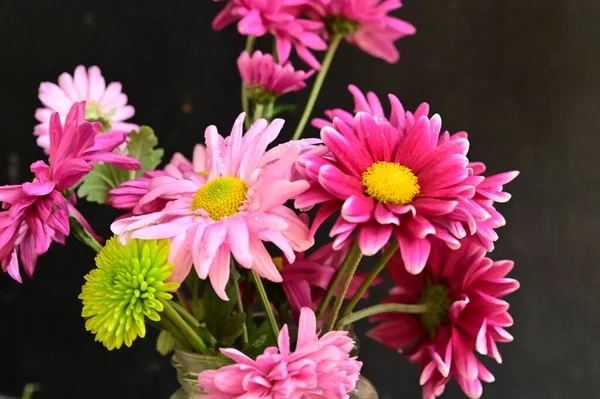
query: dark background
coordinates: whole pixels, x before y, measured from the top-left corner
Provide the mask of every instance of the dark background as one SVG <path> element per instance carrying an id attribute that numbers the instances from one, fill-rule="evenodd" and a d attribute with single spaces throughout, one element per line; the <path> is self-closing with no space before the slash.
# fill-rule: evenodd
<path id="1" fill-rule="evenodd" d="M 465 130 L 471 134 L 471 159 L 486 161 L 490 174 L 516 168 L 523 174 L 508 187 L 514 199 L 500 208 L 508 220 L 492 258 L 512 258 L 518 263 L 512 275 L 521 281 L 522 289 L 511 296 L 515 343 L 500 346 L 505 364 L 490 366 L 498 382 L 484 387 L 484 398 L 538 398 L 543 399 L 596 398 L 600 389 L 599 250 L 595 243 L 600 232 L 598 148 L 600 141 L 596 120 L 600 110 L 600 53 L 599 7 L 598 0 L 408 0 L 398 15 L 418 26 L 418 35 L 400 41 L 401 63 L 389 65 L 345 44 L 337 55 L 316 110 L 334 107 L 350 108 L 352 103 L 345 86 L 350 83 L 382 95 L 396 93 L 409 109 L 427 100 L 450 131 Z M 211 32 L 210 21 L 222 5 L 203 0 L 171 1 L 0 1 L 0 185 L 30 180 L 29 163 L 44 156 L 32 137 L 39 82 L 56 80 L 61 71 L 71 72 L 79 64 L 100 66 L 107 81 L 121 81 L 137 112 L 133 122 L 154 127 L 169 157 L 176 149 L 189 156 L 209 123 L 227 132 L 239 111 L 239 81 L 235 64 L 244 42 L 232 27 L 223 32 Z M 70 239 L 67 248 L 56 245 L 39 261 L 35 277 L 21 285 L 0 273 L 0 392 L 17 395 L 27 382 L 41 383 L 42 391 L 33 398 L 167 398 L 177 386 L 169 362 L 154 352 L 154 337 L 137 341 L 133 348 L 109 353 L 85 331 L 77 297 L 85 274 L 92 266 L 92 252 Z M 419 398 L 418 370 L 399 355 L 373 342 L 362 340 L 363 373 L 375 383 L 383 399 Z M 81 210 L 105 237 L 116 211 L 82 203 Z M 453 382 L 445 395 L 446 399 L 464 397 Z M 290 137 L 299 115 L 293 115 L 283 134 Z M 192 105 L 191 113 L 182 112 L 184 102 Z M 307 91 L 295 97 L 304 101 Z"/>

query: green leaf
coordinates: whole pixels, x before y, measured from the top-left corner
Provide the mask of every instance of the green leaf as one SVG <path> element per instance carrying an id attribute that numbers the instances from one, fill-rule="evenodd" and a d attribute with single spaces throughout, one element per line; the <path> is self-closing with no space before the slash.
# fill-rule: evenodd
<path id="1" fill-rule="evenodd" d="M 167 356 L 171 351 L 172 353 L 175 343 L 175 339 L 168 331 L 162 330 L 159 335 L 157 339 L 156 348 L 159 353 L 163 356 Z"/>
<path id="2" fill-rule="evenodd" d="M 217 296 L 210 284 L 206 284 L 203 300 L 204 308 L 204 319 L 208 330 L 223 346 L 232 346 L 235 342 L 243 333 L 243 326 L 246 318 L 245 313 L 231 314 L 236 304 L 235 288 L 232 284 L 227 287 L 226 292 L 230 300 L 225 302 Z"/>
<path id="3" fill-rule="evenodd" d="M 273 107 L 272 111 L 270 113 L 269 117 L 272 118 L 283 113 L 289 112 L 293 112 L 292 113 L 296 110 L 297 106 L 293 104 L 275 104 Z"/>
<path id="4" fill-rule="evenodd" d="M 189 301 L 190 307 L 195 318 L 201 323 L 204 319 L 204 307 L 203 300 L 201 299 L 196 299 L 198 300 L 193 300 Z"/>
<path id="5" fill-rule="evenodd" d="M 129 156 L 139 161 L 143 167 L 138 171 L 127 171 L 106 163 L 102 164 L 96 164 L 93 169 L 83 180 L 81 185 L 78 190 L 78 196 L 86 198 L 89 202 L 96 202 L 102 204 L 106 202 L 108 198 L 108 191 L 115 188 L 119 187 L 121 183 L 143 175 L 146 171 L 154 170 L 161 161 L 164 153 L 163 149 L 157 148 L 153 148 L 158 144 L 158 140 L 150 127 L 146 126 L 141 126 L 139 132 L 134 131 L 130 133 L 127 145 Z"/>
<path id="6" fill-rule="evenodd" d="M 254 358 L 259 355 L 262 354 L 267 347 L 276 346 L 277 344 L 272 334 L 268 320 L 264 320 L 259 326 L 255 325 L 254 324 L 250 333 L 249 340 L 248 344 L 243 348 L 243 352 L 249 357 Z"/>

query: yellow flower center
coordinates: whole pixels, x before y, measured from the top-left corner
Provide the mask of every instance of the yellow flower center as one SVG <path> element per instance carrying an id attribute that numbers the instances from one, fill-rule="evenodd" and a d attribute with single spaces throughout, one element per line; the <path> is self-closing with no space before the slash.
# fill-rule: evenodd
<path id="1" fill-rule="evenodd" d="M 276 257 L 274 257 L 272 258 L 273 262 L 277 268 L 279 272 L 283 272 L 284 267 L 283 264 L 283 258 L 280 256 Z"/>
<path id="2" fill-rule="evenodd" d="M 365 193 L 382 203 L 397 205 L 404 205 L 410 203 L 420 192 L 420 187 L 418 183 L 418 179 L 410 169 L 400 164 L 391 162 L 382 161 L 372 164 L 361 176 L 361 181 L 365 188 Z"/>
<path id="3" fill-rule="evenodd" d="M 192 210 L 202 209 L 206 211 L 211 219 L 215 220 L 219 220 L 224 217 L 230 216 L 237 213 L 242 203 L 246 198 L 246 194 L 248 190 L 246 183 L 240 179 L 235 177 L 219 177 L 208 182 L 199 189 L 194 195 L 192 205 Z"/>
<path id="4" fill-rule="evenodd" d="M 209 173 L 208 171 L 200 171 L 196 173 L 201 176 L 208 177 Z"/>

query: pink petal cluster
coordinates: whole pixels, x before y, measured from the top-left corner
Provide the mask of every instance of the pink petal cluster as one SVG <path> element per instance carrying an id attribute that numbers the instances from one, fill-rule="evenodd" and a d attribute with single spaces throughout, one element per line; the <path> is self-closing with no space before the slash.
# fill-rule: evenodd
<path id="1" fill-rule="evenodd" d="M 452 376 L 470 398 L 479 398 L 482 393 L 481 381 L 494 382 L 494 377 L 474 355 L 473 350 L 493 358 L 500 363 L 502 359 L 497 347 L 496 342 L 510 342 L 513 338 L 504 328 L 513 325 L 513 320 L 507 311 L 510 305 L 501 298 L 517 290 L 519 286 L 518 281 L 506 277 L 514 265 L 512 261 L 493 261 L 486 257 L 485 250 L 466 239 L 459 249 L 452 251 L 439 241 L 434 240 L 430 257 L 422 273 L 416 276 L 406 272 L 401 256 L 395 256 L 388 265 L 388 270 L 396 286 L 391 291 L 387 303 L 415 304 L 423 302 L 424 292 L 434 285 L 442 286 L 448 301 L 444 314 L 439 315 L 439 324 L 434 331 L 425 327 L 423 316 L 400 313 L 390 313 L 379 315 L 372 319 L 382 322 L 367 333 L 370 337 L 394 349 L 406 354 L 412 362 L 421 366 L 421 382 L 424 399 L 432 399 L 442 394 L 446 384 Z"/>
<path id="2" fill-rule="evenodd" d="M 162 170 L 157 170 L 146 172 L 142 177 L 127 181 L 122 183 L 120 187 L 109 191 L 109 199 L 106 203 L 118 209 L 130 210 L 132 213 L 126 216 L 145 214 L 162 210 L 168 202 L 166 198 L 158 197 L 150 201 L 145 201 L 140 205 L 140 201 L 148 192 L 161 185 L 163 180 L 172 181 L 172 178 L 183 180 L 191 174 L 205 173 L 208 169 L 207 162 L 206 149 L 202 144 L 197 144 L 194 149 L 193 158 L 191 162 L 181 153 L 175 153 L 167 166 Z"/>
<path id="3" fill-rule="evenodd" d="M 496 238 L 493 228 L 499 227 L 504 221 L 491 205 L 496 201 L 509 199 L 500 186 L 516 177 L 516 172 L 499 175 L 484 185 L 485 178 L 479 175 L 481 164 L 471 165 L 466 156 L 470 144 L 465 133 L 459 133 L 452 136 L 447 132 L 441 133 L 441 119 L 438 114 L 428 118 L 428 106 L 424 104 L 414 113 L 406 112 L 395 95 L 389 96 L 392 107 L 390 118 L 385 116 L 380 101 L 371 92 L 365 98 L 356 87 L 352 87 L 357 115 L 341 110 L 328 111 L 328 115 L 333 118 L 333 122 L 320 119 L 313 121 L 314 125 L 321 128 L 321 138 L 331 153 L 323 155 L 307 154 L 299 159 L 300 172 L 311 184 L 311 188 L 296 198 L 296 207 L 305 210 L 322 203 L 312 227 L 313 232 L 330 216 L 340 211 L 330 235 L 335 236 L 334 249 L 339 247 L 356 231 L 361 251 L 369 256 L 377 253 L 393 236 L 398 241 L 405 266 L 414 275 L 422 271 L 430 252 L 430 235 L 443 241 L 452 249 L 460 248 L 460 238 L 473 235 L 477 242 L 488 244 Z M 418 192 L 409 202 L 398 204 L 383 202 L 367 194 L 361 177 L 371 167 L 381 162 L 409 169 L 418 182 Z"/>
<path id="4" fill-rule="evenodd" d="M 250 56 L 248 52 L 244 51 L 237 61 L 238 68 L 243 82 L 251 93 L 257 90 L 265 91 L 272 96 L 276 97 L 289 92 L 298 91 L 306 87 L 305 80 L 313 74 L 302 71 L 296 71 L 289 62 L 283 65 L 277 64 L 271 55 L 256 51 Z"/>
<path id="5" fill-rule="evenodd" d="M 135 114 L 134 108 L 127 104 L 127 96 L 121 92 L 122 88 L 121 84 L 117 82 L 111 82 L 107 87 L 105 80 L 97 66 L 93 66 L 88 69 L 80 65 L 75 69 L 73 77 L 67 73 L 61 74 L 58 79 L 58 85 L 50 82 L 41 83 L 39 89 L 39 98 L 44 107 L 36 110 L 35 117 L 40 123 L 35 126 L 34 133 L 38 138 L 37 142 L 39 146 L 48 151 L 50 144 L 50 140 L 48 127 L 51 116 L 54 112 L 58 113 L 63 123 L 67 115 L 74 103 L 85 101 L 87 105 L 85 119 L 89 122 L 103 122 L 101 130 L 127 133 L 140 128 L 136 125 L 124 122 Z"/>
<path id="6" fill-rule="evenodd" d="M 285 63 L 289 58 L 293 46 L 300 58 L 314 69 L 320 69 L 319 63 L 310 50 L 323 51 L 328 46 L 318 34 L 323 28 L 323 22 L 300 18 L 306 0 L 229 0 L 223 9 L 213 21 L 213 29 L 220 30 L 232 23 L 237 22 L 238 32 L 243 35 L 259 37 L 269 33 L 275 37 L 278 58 L 280 63 Z"/>
<path id="7" fill-rule="evenodd" d="M 130 238 L 151 239 L 171 239 L 171 261 L 175 263 L 172 279 L 182 281 L 188 274 L 193 263 L 200 278 L 205 279 L 209 277 L 215 291 L 222 299 L 227 300 L 225 289 L 230 273 L 230 255 L 242 266 L 253 270 L 266 279 L 280 283 L 282 278 L 263 242 L 271 242 L 281 249 L 290 262 L 294 261 L 296 252 L 306 251 L 313 243 L 306 226 L 293 211 L 284 205 L 289 200 L 294 198 L 308 188 L 308 183 L 303 180 L 292 181 L 293 166 L 297 158 L 306 145 L 301 142 L 288 143 L 267 151 L 267 146 L 276 139 L 283 125 L 283 120 L 277 119 L 270 124 L 265 120 L 257 120 L 244 136 L 243 123 L 245 115 L 241 114 L 236 120 L 230 136 L 223 138 L 214 126 L 207 127 L 205 134 L 207 157 L 207 174 L 189 173 L 182 179 L 168 176 L 160 177 L 160 184 L 153 186 L 140 200 L 138 206 L 142 208 L 159 197 L 168 201 L 165 207 L 160 211 L 119 220 L 112 224 L 111 228 L 124 242 Z M 195 197 L 205 185 L 211 184 L 218 179 L 221 183 L 225 177 L 242 183 L 247 187 L 245 197 L 231 215 L 214 220 L 206 209 L 196 207 Z"/>
<path id="8" fill-rule="evenodd" d="M 394 45 L 395 41 L 406 36 L 416 34 L 416 29 L 412 24 L 397 18 L 387 15 L 392 11 L 402 7 L 401 1 L 397 0 L 316 0 L 309 3 L 319 16 L 327 25 L 330 32 L 342 31 L 344 34 L 352 32 L 346 36 L 346 40 L 372 56 L 380 58 L 390 63 L 396 63 L 399 59 L 399 53 Z M 351 31 L 346 32 L 347 28 Z"/>
<path id="9" fill-rule="evenodd" d="M 268 399 L 306 399 L 310 398 L 347 399 L 356 386 L 363 363 L 348 355 L 354 346 L 354 342 L 347 335 L 347 331 L 332 331 L 319 338 L 316 328 L 316 319 L 314 314 L 308 307 L 301 310 L 296 348 L 293 353 L 290 348 L 290 339 L 287 324 L 282 328 L 278 340 L 278 347 L 269 347 L 255 361 L 234 348 L 221 349 L 221 352 L 237 363 L 217 370 L 204 371 L 199 376 L 199 382 L 202 389 L 209 393 L 205 398 L 210 399 L 263 398 Z"/>
<path id="10" fill-rule="evenodd" d="M 69 212 L 80 221 L 86 228 L 90 227 L 72 204 L 67 201 L 61 192 L 71 189 L 90 171 L 94 162 L 107 162 L 126 169 L 140 169 L 139 161 L 111 152 L 117 147 L 126 141 L 126 134 L 116 132 L 97 135 L 102 126 L 98 123 L 88 123 L 84 121 L 85 111 L 85 102 L 78 102 L 73 105 L 67 114 L 63 128 L 58 112 L 51 115 L 49 123 L 49 166 L 42 161 L 36 161 L 30 167 L 35 176 L 33 182 L 0 187 L 0 200 L 6 210 L 0 213 L 0 260 L 3 271 L 8 272 L 17 281 L 22 282 L 19 270 L 19 256 L 27 273 L 30 277 L 34 271 L 37 257 L 47 251 L 52 241 L 63 243 L 70 232 L 69 221 Z"/>
<path id="11" fill-rule="evenodd" d="M 307 255 L 303 253 L 296 254 L 296 260 L 292 263 L 282 258 L 282 269 L 281 274 L 283 279 L 282 287 L 293 310 L 299 312 L 301 308 L 305 307 L 316 309 L 336 272 L 348 254 L 350 245 L 348 241 L 339 251 L 333 250 L 333 243 L 328 244 Z M 347 293 L 347 297 L 354 295 L 366 276 L 361 273 L 356 273 L 352 280 Z M 383 280 L 377 277 L 370 287 L 380 284 Z M 368 291 L 363 298 L 368 299 Z"/>

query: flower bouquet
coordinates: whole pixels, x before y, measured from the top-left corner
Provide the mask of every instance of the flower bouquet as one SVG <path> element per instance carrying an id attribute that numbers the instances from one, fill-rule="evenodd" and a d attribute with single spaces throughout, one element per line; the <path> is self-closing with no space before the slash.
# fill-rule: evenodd
<path id="1" fill-rule="evenodd" d="M 241 113 L 226 136 L 210 125 L 205 131 L 204 144 L 195 145 L 191 160 L 178 152 L 160 169 L 163 152 L 152 129 L 127 122 L 135 114 L 118 82 L 107 85 L 98 67 L 77 67 L 73 75 L 62 73 L 57 83 L 41 83 L 35 137 L 49 158 L 31 163 L 32 181 L 0 188 L 0 259 L 2 270 L 21 283 L 21 268 L 31 278 L 38 258 L 55 242 L 63 244 L 71 234 L 96 252 L 95 267 L 86 277 L 80 296 L 85 327 L 109 350 L 132 346 L 136 339 L 145 337 L 148 326 L 160 330 L 156 346 L 160 353 L 171 356 L 182 387 L 172 397 L 307 399 L 378 398 L 374 389 L 360 374 L 362 363 L 352 323 L 367 318 L 372 324 L 367 336 L 404 355 L 420 369 L 424 399 L 439 397 L 450 379 L 455 379 L 469 398 L 480 398 L 483 382 L 495 380 L 474 352 L 502 361 L 496 344 L 513 340 L 505 328 L 513 324 L 503 297 L 519 288 L 518 282 L 506 277 L 514 263 L 489 259 L 504 219 L 494 206 L 511 198 L 502 188 L 517 176 L 517 171 L 485 177 L 485 164 L 468 160 L 468 133 L 443 131 L 440 115 L 431 116 L 427 103 L 407 112 L 397 97 L 389 93 L 389 112 L 375 93 L 348 86 L 354 101 L 354 110 L 333 109 L 311 122 L 321 137 L 302 139 L 337 48 L 345 42 L 392 64 L 400 58 L 393 42 L 416 31 L 412 25 L 388 14 L 402 5 L 396 0 L 228 0 L 212 24 L 217 31 L 233 23 L 248 42 L 237 63 L 241 78 Z M 104 242 L 76 208 L 81 199 L 111 206 L 126 212 L 110 225 L 114 236 Z M 278 116 L 295 108 L 279 101 L 285 93 L 303 90 L 315 76 L 299 125 L 289 128 Z M 366 307 L 359 302 L 382 281 L 384 269 L 395 284 L 382 304 Z M 296 70 L 289 60 L 292 48 L 309 70 Z M 375 257 L 362 274 L 357 271 L 362 258 Z M 260 52 L 257 46 L 272 43 L 273 54 Z M 270 146 L 281 134 L 290 140 L 276 146 Z M 315 237 L 329 234 L 330 241 L 315 243 Z"/>

